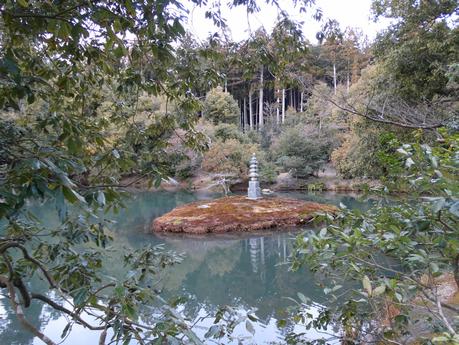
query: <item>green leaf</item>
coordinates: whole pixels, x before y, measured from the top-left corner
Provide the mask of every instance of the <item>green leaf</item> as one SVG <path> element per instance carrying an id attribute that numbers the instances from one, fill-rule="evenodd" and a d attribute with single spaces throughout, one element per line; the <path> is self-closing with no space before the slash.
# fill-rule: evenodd
<path id="1" fill-rule="evenodd" d="M 70 323 L 67 323 L 67 324 L 63 330 L 61 334 L 61 339 L 65 338 L 66 337 L 68 333 L 71 328 L 72 323 L 68 322 Z"/>
<path id="2" fill-rule="evenodd" d="M 386 286 L 385 285 L 381 285 L 377 287 L 376 287 L 373 292 L 373 296 L 376 297 L 384 293 L 386 289 Z"/>
<path id="3" fill-rule="evenodd" d="M 439 268 L 438 264 L 434 262 L 430 262 L 429 265 L 433 273 L 435 273 L 439 272 L 440 269 Z"/>
<path id="4" fill-rule="evenodd" d="M 280 328 L 282 328 L 286 327 L 287 323 L 287 321 L 285 319 L 281 319 L 277 321 L 277 326 Z"/>
<path id="5" fill-rule="evenodd" d="M 97 196 L 97 201 L 100 206 L 105 206 L 106 202 L 105 195 L 103 191 L 98 191 Z"/>
<path id="6" fill-rule="evenodd" d="M 125 315 L 129 317 L 131 320 L 135 320 L 137 317 L 137 312 L 135 308 L 129 303 L 126 303 L 122 305 L 122 309 Z"/>
<path id="7" fill-rule="evenodd" d="M 258 320 L 259 319 L 255 316 L 251 314 L 247 314 L 248 319 L 254 322 L 257 322 Z"/>
<path id="8" fill-rule="evenodd" d="M 305 304 L 306 304 L 311 300 L 308 298 L 303 294 L 299 292 L 298 291 L 297 295 L 301 302 Z"/>
<path id="9" fill-rule="evenodd" d="M 74 297 L 74 303 L 79 306 L 84 304 L 86 301 L 89 291 L 85 288 L 80 288 Z"/>
<path id="10" fill-rule="evenodd" d="M 27 8 L 29 5 L 27 0 L 17 0 L 18 4 L 22 7 Z"/>
<path id="11" fill-rule="evenodd" d="M 119 20 L 117 19 L 115 19 L 113 23 L 113 29 L 115 33 L 121 32 L 122 31 L 122 27 Z"/>
<path id="12" fill-rule="evenodd" d="M 20 70 L 16 62 L 12 59 L 8 57 L 4 57 L 1 62 L 0 67 L 0 71 L 3 71 L 8 73 L 14 76 L 16 75 L 16 76 L 20 74 Z"/>
<path id="13" fill-rule="evenodd" d="M 365 275 L 363 279 L 362 278 L 362 283 L 363 287 L 366 291 L 369 297 L 370 296 L 372 295 L 372 289 L 371 282 L 368 276 Z"/>
<path id="14" fill-rule="evenodd" d="M 125 293 L 125 289 L 124 286 L 120 285 L 117 285 L 114 290 L 115 296 L 119 299 L 125 298 L 124 297 Z"/>
<path id="15" fill-rule="evenodd" d="M 219 325 L 212 325 L 205 334 L 204 337 L 207 338 L 213 338 L 220 332 L 221 328 L 221 326 Z"/>
<path id="16" fill-rule="evenodd" d="M 74 203 L 77 201 L 84 203 L 86 203 L 86 201 L 83 196 L 82 196 L 78 193 L 72 189 L 68 187 L 64 186 L 62 186 L 62 191 L 67 201 L 68 201 L 73 204 Z"/>

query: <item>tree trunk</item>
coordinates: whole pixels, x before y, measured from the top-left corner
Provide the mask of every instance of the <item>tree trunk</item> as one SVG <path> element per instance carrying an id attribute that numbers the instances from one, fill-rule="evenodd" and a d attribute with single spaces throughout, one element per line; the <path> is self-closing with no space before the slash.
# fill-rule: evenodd
<path id="1" fill-rule="evenodd" d="M 334 62 L 333 67 L 333 77 L 334 89 L 334 93 L 336 96 L 337 86 L 337 81 L 336 70 L 336 66 Z"/>
<path id="2" fill-rule="evenodd" d="M 247 124 L 247 101 L 246 97 L 244 97 L 243 102 L 243 124 L 242 128 L 245 132 L 245 128 Z"/>
<path id="3" fill-rule="evenodd" d="M 349 71 L 348 69 L 347 76 L 347 94 L 349 94 L 350 86 L 350 76 Z"/>
<path id="4" fill-rule="evenodd" d="M 253 92 L 249 91 L 249 127 L 251 131 L 253 128 L 253 116 L 252 99 L 252 93 Z"/>
<path id="5" fill-rule="evenodd" d="M 279 124 L 280 120 L 280 103 L 279 94 L 279 90 L 277 90 L 277 102 L 276 117 L 276 121 L 277 125 Z"/>
<path id="6" fill-rule="evenodd" d="M 255 101 L 255 110 L 254 117 L 255 115 L 254 127 L 257 131 L 259 126 L 259 124 L 258 126 L 259 122 L 259 103 L 257 99 Z"/>
<path id="7" fill-rule="evenodd" d="M 351 69 L 350 58 L 348 58 L 347 61 L 347 94 L 349 94 L 350 87 L 351 75 Z"/>
<path id="8" fill-rule="evenodd" d="M 285 119 L 285 89 L 282 89 L 282 123 L 284 123 Z"/>
<path id="9" fill-rule="evenodd" d="M 260 70 L 260 81 L 259 100 L 259 127 L 260 129 L 263 128 L 264 117 L 263 112 L 263 71 L 263 65 Z"/>
<path id="10" fill-rule="evenodd" d="M 319 125 L 318 136 L 320 139 L 322 127 L 322 118 L 319 114 Z"/>
<path id="11" fill-rule="evenodd" d="M 303 112 L 303 106 L 304 96 L 304 92 L 301 92 L 300 103 L 300 112 Z"/>

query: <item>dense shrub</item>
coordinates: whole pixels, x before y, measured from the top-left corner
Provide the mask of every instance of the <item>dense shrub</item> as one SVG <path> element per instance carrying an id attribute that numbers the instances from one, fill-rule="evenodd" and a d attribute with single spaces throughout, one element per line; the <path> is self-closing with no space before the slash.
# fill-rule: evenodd
<path id="1" fill-rule="evenodd" d="M 259 175 L 259 179 L 261 183 L 265 183 L 272 184 L 276 182 L 277 177 L 278 173 L 277 172 L 277 168 L 275 164 L 271 162 L 261 162 L 260 166 Z"/>
<path id="2" fill-rule="evenodd" d="M 337 171 L 342 177 L 347 178 L 365 177 L 372 178 L 380 178 L 387 175 L 387 163 L 384 159 L 388 154 L 393 153 L 394 141 L 409 141 L 413 140 L 413 135 L 411 131 L 405 130 L 391 126 L 377 124 L 364 119 L 359 118 L 354 121 L 350 132 L 346 134 L 345 140 L 341 146 L 332 152 L 331 156 L 331 160 Z M 428 139 L 424 134 L 424 141 Z"/>
<path id="3" fill-rule="evenodd" d="M 230 139 L 225 141 L 220 140 L 213 143 L 211 147 L 204 155 L 202 164 L 202 168 L 207 172 L 233 175 L 245 179 L 248 175 L 248 164 L 251 157 L 252 153 L 256 153 L 258 159 L 262 160 L 262 154 L 258 145 L 241 143 L 235 139 Z"/>
<path id="4" fill-rule="evenodd" d="M 235 139 L 242 143 L 251 141 L 239 128 L 239 127 L 233 124 L 221 123 L 214 127 L 214 131 L 213 134 L 215 138 L 216 139 L 220 139 L 218 140 L 225 141 L 231 139 Z"/>
<path id="5" fill-rule="evenodd" d="M 206 98 L 203 105 L 203 117 L 211 121 L 215 124 L 224 123 L 230 123 L 234 124 L 238 123 L 238 120 L 240 115 L 240 111 L 237 103 L 230 93 L 223 91 L 221 87 L 216 87 L 218 88 L 213 89 L 207 93 Z"/>
<path id="6" fill-rule="evenodd" d="M 293 176 L 301 178 L 310 176 L 315 174 L 323 164 L 327 163 L 333 146 L 329 136 L 324 133 L 320 134 L 316 131 L 312 130 L 308 130 L 300 126 L 288 128 L 282 132 L 278 140 L 273 147 L 273 152 L 276 159 L 276 164 L 286 171 L 290 171 Z"/>

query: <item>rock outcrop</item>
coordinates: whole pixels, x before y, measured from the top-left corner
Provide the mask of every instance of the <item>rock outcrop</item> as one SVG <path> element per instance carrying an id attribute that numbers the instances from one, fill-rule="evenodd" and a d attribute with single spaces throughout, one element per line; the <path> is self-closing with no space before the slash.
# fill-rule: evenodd
<path id="1" fill-rule="evenodd" d="M 277 228 L 284 229 L 305 223 L 312 219 L 317 212 L 329 212 L 333 213 L 338 210 L 335 206 L 287 198 L 277 197 L 264 198 L 257 200 L 251 200 L 243 196 L 231 196 L 213 200 L 196 202 L 181 206 L 162 216 L 155 219 L 152 224 L 152 231 L 159 232 L 190 233 L 194 234 L 236 232 L 246 232 Z"/>

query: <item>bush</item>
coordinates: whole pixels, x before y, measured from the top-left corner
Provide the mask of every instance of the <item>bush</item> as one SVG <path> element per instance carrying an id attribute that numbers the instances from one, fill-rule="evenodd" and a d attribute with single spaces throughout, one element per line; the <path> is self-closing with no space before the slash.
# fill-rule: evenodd
<path id="1" fill-rule="evenodd" d="M 214 135 L 215 139 L 220 139 L 221 141 L 225 141 L 231 139 L 235 139 L 242 143 L 250 141 L 247 136 L 245 136 L 237 126 L 233 124 L 221 123 L 214 127 Z"/>
<path id="2" fill-rule="evenodd" d="M 321 136 L 316 132 L 297 126 L 298 127 L 288 128 L 282 132 L 278 141 L 274 144 L 273 149 L 274 156 L 276 160 L 276 164 L 287 171 L 291 171 L 293 176 L 301 178 L 310 176 L 315 174 L 323 164 L 327 163 L 332 149 L 332 143 L 329 135 L 323 132 Z"/>
<path id="3" fill-rule="evenodd" d="M 376 124 L 367 120 L 359 118 L 354 122 L 350 133 L 348 133 L 342 145 L 331 153 L 331 159 L 338 173 L 345 178 L 365 177 L 372 178 L 380 178 L 387 175 L 387 162 L 383 159 L 393 151 L 393 141 L 409 141 L 413 139 L 411 131 L 405 130 L 391 126 Z"/>
<path id="4" fill-rule="evenodd" d="M 241 143 L 235 139 L 230 139 L 225 141 L 216 141 L 205 154 L 203 160 L 202 167 L 206 172 L 225 174 L 230 174 L 245 179 L 248 175 L 248 164 L 251 157 L 252 153 L 256 154 L 259 161 L 264 161 L 258 145 L 254 144 L 245 144 Z"/>
<path id="5" fill-rule="evenodd" d="M 260 164 L 259 177 L 261 183 L 265 183 L 272 184 L 276 182 L 277 176 L 277 169 L 275 164 L 270 162 L 263 162 Z"/>
<path id="6" fill-rule="evenodd" d="M 240 115 L 240 111 L 237 103 L 230 93 L 223 91 L 221 87 L 216 87 L 218 88 L 213 89 L 207 93 L 206 98 L 203 105 L 203 118 L 210 120 L 215 124 L 224 123 L 228 123 L 237 124 Z"/>

